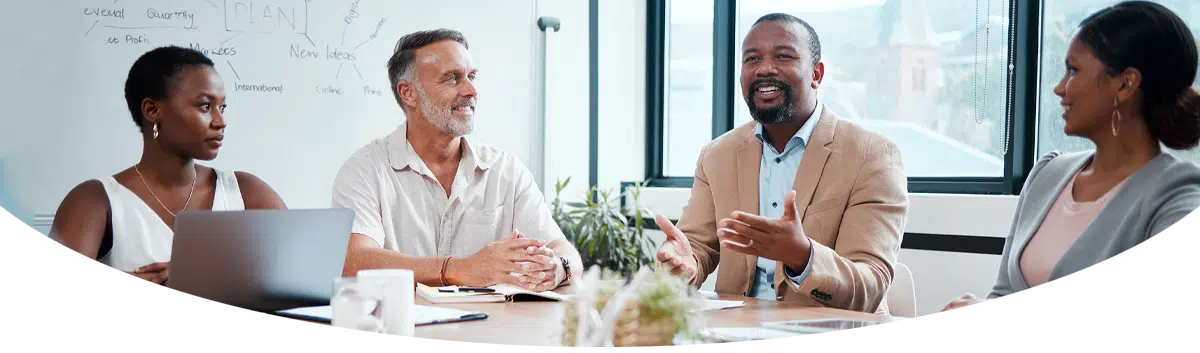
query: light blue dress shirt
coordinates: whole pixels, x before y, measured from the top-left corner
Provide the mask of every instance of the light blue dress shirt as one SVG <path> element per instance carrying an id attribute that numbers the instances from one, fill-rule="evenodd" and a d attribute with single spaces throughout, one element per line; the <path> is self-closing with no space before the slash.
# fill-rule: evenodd
<path id="1" fill-rule="evenodd" d="M 787 143 L 782 153 L 778 152 L 770 142 L 762 125 L 758 125 L 755 136 L 763 145 L 762 159 L 760 163 L 759 198 L 759 216 L 771 218 L 779 218 L 783 215 L 787 192 L 792 190 L 803 155 L 823 111 L 823 105 L 818 101 L 812 114 L 805 123 Z M 756 274 L 748 296 L 770 300 L 776 300 L 773 280 L 776 266 L 776 261 L 760 257 L 757 262 Z M 795 274 L 785 266 L 785 274 L 792 282 L 799 284 L 809 277 L 811 266 L 806 266 L 800 274 Z M 811 261 L 812 253 L 810 248 L 809 258 Z"/>

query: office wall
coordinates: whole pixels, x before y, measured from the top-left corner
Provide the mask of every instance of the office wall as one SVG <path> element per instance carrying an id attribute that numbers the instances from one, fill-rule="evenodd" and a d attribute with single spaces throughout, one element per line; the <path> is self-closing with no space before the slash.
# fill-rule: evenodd
<path id="1" fill-rule="evenodd" d="M 598 3 L 598 93 L 597 170 L 598 188 L 617 191 L 621 182 L 641 180 L 644 175 L 646 15 L 646 2 L 635 0 L 605 0 Z M 572 179 L 562 196 L 569 199 L 581 199 L 588 188 L 591 161 L 589 157 L 590 138 L 589 113 L 589 0 L 538 0 L 538 16 L 557 16 L 564 21 L 561 31 L 550 35 L 548 42 L 547 74 L 548 80 L 547 98 L 546 175 L 543 190 L 552 199 L 556 180 Z"/>
<path id="2" fill-rule="evenodd" d="M 271 184 L 292 208 L 327 207 L 333 174 L 348 155 L 369 141 L 390 134 L 405 117 L 390 96 L 384 64 L 398 36 L 419 29 L 445 27 L 462 30 L 470 42 L 475 65 L 481 68 L 479 104 L 474 137 L 505 150 L 530 165 L 536 154 L 533 150 L 536 96 L 537 46 L 543 37 L 535 25 L 538 16 L 557 16 L 564 22 L 561 31 L 549 35 L 546 48 L 547 108 L 544 191 L 551 191 L 555 179 L 572 177 L 579 194 L 586 188 L 588 170 L 589 2 L 576 0 L 458 1 L 439 7 L 420 6 L 426 11 L 463 13 L 457 20 L 407 10 L 419 1 L 363 3 L 353 24 L 343 24 L 343 12 L 350 11 L 350 0 L 308 4 L 307 33 L 228 34 L 211 26 L 229 13 L 183 0 L 153 4 L 159 7 L 177 7 L 195 12 L 194 30 L 167 28 L 134 31 L 106 21 L 143 21 L 132 16 L 151 4 L 145 1 L 120 2 L 112 6 L 126 9 L 128 19 L 83 19 L 74 2 L 15 1 L 2 28 L 29 27 L 19 14 L 66 13 L 74 15 L 34 20 L 41 29 L 20 37 L 13 45 L 48 57 L 22 56 L 4 58 L 3 82 L 26 82 L 6 87 L 12 91 L 1 98 L 8 107 L 21 107 L 4 119 L 6 127 L 0 137 L 0 159 L 7 167 L 0 173 L 5 207 L 32 221 L 41 232 L 47 232 L 57 204 L 71 187 L 86 179 L 105 177 L 136 162 L 142 145 L 119 93 L 129 65 L 139 54 L 159 45 L 236 48 L 237 55 L 214 56 L 230 97 L 226 146 L 217 160 L 204 164 L 253 172 Z M 324 50 L 326 43 L 336 47 L 343 32 L 357 51 L 356 65 L 325 62 L 325 56 L 303 62 L 288 55 L 289 46 L 309 45 L 309 36 Z M 282 85 L 283 94 L 241 91 L 242 84 Z M 71 104 L 25 104 L 30 101 L 52 98 L 35 92 L 53 92 L 70 99 Z M 110 37 L 120 37 L 116 45 L 105 40 Z M 84 57 L 87 65 L 69 63 Z M 380 94 L 363 92 L 366 85 Z"/>
<path id="3" fill-rule="evenodd" d="M 602 0 L 600 4 L 599 83 L 600 87 L 599 108 L 600 119 L 598 169 L 599 186 L 604 189 L 616 190 L 621 182 L 642 180 L 644 176 L 645 133 L 646 2 L 636 0 Z"/>
<path id="4" fill-rule="evenodd" d="M 18 119 L 35 139 L 12 157 L 12 182 L 18 185 L 16 199 L 38 214 L 50 214 L 69 189 L 85 179 L 106 177 L 136 162 L 143 144 L 120 94 L 129 65 L 141 54 L 168 44 L 207 50 L 224 82 L 228 99 L 226 139 L 219 158 L 205 164 L 219 168 L 250 171 L 271 184 L 292 208 L 328 207 L 334 174 L 347 157 L 367 142 L 390 134 L 406 118 L 391 94 L 385 64 L 400 36 L 417 30 L 448 28 L 459 30 L 468 38 L 474 65 L 480 69 L 478 107 L 472 136 L 529 163 L 533 123 L 535 41 L 537 37 L 535 0 L 492 1 L 466 0 L 438 4 L 413 0 L 381 2 L 335 1 L 316 2 L 292 1 L 272 2 L 269 12 L 248 14 L 248 1 L 228 1 L 218 5 L 192 1 L 124 1 L 107 6 L 122 12 L 121 16 L 87 16 L 86 1 L 19 1 L 0 15 L 6 33 L 37 28 L 37 37 L 19 36 L 14 46 L 38 55 L 7 56 L 0 60 L 5 67 L 22 69 L 11 82 L 25 83 L 0 87 Z M 186 13 L 189 20 L 171 22 L 144 14 L 170 10 Z M 454 12 L 453 17 L 427 15 Z"/>
<path id="5" fill-rule="evenodd" d="M 598 159 L 596 165 L 598 185 L 603 190 L 617 190 L 621 182 L 639 180 L 644 176 L 646 3 L 635 0 L 605 0 L 598 3 L 598 113 L 599 127 L 597 134 Z M 564 22 L 561 31 L 550 35 L 548 42 L 547 75 L 548 79 L 546 137 L 546 174 L 543 190 L 552 199 L 556 180 L 572 179 L 561 197 L 576 200 L 581 199 L 587 191 L 591 171 L 589 109 L 589 0 L 538 0 L 538 16 L 557 16 Z"/>
<path id="6" fill-rule="evenodd" d="M 587 189 L 590 166 L 589 153 L 590 136 L 589 129 L 590 100 L 589 93 L 590 86 L 589 63 L 590 56 L 589 35 L 589 2 L 585 0 L 537 0 L 538 16 L 550 16 L 559 18 L 562 22 L 561 30 L 549 34 L 547 41 L 546 75 L 547 79 L 546 99 L 547 103 L 545 147 L 545 162 L 546 170 L 542 189 L 548 199 L 553 198 L 554 186 L 557 180 L 571 179 L 568 189 L 563 191 L 563 196 L 583 195 Z"/>
<path id="7" fill-rule="evenodd" d="M 622 181 L 640 180 L 644 173 L 645 31 L 645 3 L 637 0 L 608 0 L 599 2 L 599 129 L 597 173 L 600 187 L 615 190 Z M 563 20 L 561 30 L 546 36 L 546 68 L 545 177 L 542 188 L 548 198 L 553 197 L 553 182 L 570 177 L 572 181 L 564 197 L 581 197 L 586 191 L 591 162 L 589 158 L 589 2 L 577 0 L 537 0 L 533 3 L 536 16 L 553 16 Z M 34 150 L 52 147 L 64 154 L 85 150 L 115 156 L 122 163 L 98 163 L 96 158 L 87 158 L 82 167 L 90 171 L 86 177 L 102 177 L 136 161 L 139 148 L 132 132 L 106 137 L 102 144 L 82 132 L 97 130 L 86 126 L 128 124 L 120 96 L 83 94 L 92 105 L 114 106 L 108 114 L 94 114 L 84 121 L 82 128 L 55 132 L 48 119 L 12 120 L 0 146 L 0 156 L 9 166 L 2 178 L 9 201 L 4 204 L 44 233 L 48 232 L 55 207 L 67 190 L 85 176 L 44 178 L 45 171 L 29 169 L 37 163 L 24 157 Z M 526 161 L 531 154 L 533 115 L 533 91 L 515 91 L 491 90 L 481 92 L 477 132 L 486 142 L 497 144 Z M 285 168 L 266 168 L 238 163 L 239 153 L 227 147 L 216 164 L 252 171 L 276 186 L 292 207 L 324 207 L 328 186 L 285 186 L 289 182 L 276 174 L 287 172 Z M 339 121 L 358 121 L 333 127 L 339 131 L 352 130 L 353 136 L 318 151 L 330 161 L 337 160 L 369 140 L 390 133 L 389 127 L 404 119 L 397 109 L 387 108 L 386 113 L 397 116 L 392 124 L 374 120 L 369 124 L 352 116 L 339 115 Z M 530 77 L 537 62 L 498 62 L 474 49 L 476 64 L 490 68 L 483 78 L 490 81 L 498 80 L 493 72 L 512 70 Z M 294 125 L 257 138 L 259 142 L 274 141 L 313 127 Z M 474 11 L 480 13 L 499 13 L 512 4 L 504 2 L 472 2 Z M 19 43 L 30 47 L 55 40 L 50 33 L 42 33 Z M 230 98 L 240 98 L 231 113 L 245 115 L 248 101 L 255 98 L 235 93 Z M 20 193 L 31 185 L 49 181 L 60 186 L 45 188 L 51 192 Z M 244 118 L 232 123 L 229 134 L 250 128 L 256 119 Z M 522 109 L 515 111 L 495 105 L 500 101 L 518 101 Z M 487 39 L 469 34 L 473 47 L 493 47 L 486 44 Z M 321 178 L 330 179 L 337 166 L 333 162 Z M 4 70 L 3 75 L 15 81 L 19 72 L 15 70 Z M 380 70 L 364 67 L 364 76 L 378 76 Z M 36 63 L 23 61 L 14 67 L 38 68 Z M 531 40 L 542 41 L 542 34 L 533 30 Z M 21 3 L 28 7 L 34 6 L 32 1 Z M 312 76 L 317 76 L 317 71 L 305 70 Z M 236 77 L 231 71 L 222 76 Z M 106 86 L 119 87 L 119 82 Z"/>

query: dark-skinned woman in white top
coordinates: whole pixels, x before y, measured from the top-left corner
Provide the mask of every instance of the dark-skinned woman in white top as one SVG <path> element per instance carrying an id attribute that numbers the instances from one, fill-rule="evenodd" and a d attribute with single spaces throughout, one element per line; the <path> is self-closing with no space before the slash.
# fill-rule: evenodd
<path id="1" fill-rule="evenodd" d="M 275 191 L 256 176 L 243 172 L 229 172 L 199 165 L 195 160 L 210 161 L 216 158 L 224 138 L 226 97 L 223 82 L 210 59 L 198 51 L 172 46 L 151 50 L 137 59 L 130 70 L 125 85 L 126 102 L 143 142 L 142 156 L 136 164 L 113 175 L 83 182 L 69 192 L 59 206 L 50 233 L 51 238 L 79 253 L 116 269 L 158 284 L 168 281 L 167 265 L 169 261 L 176 214 L 186 210 L 286 209 L 286 205 Z"/>

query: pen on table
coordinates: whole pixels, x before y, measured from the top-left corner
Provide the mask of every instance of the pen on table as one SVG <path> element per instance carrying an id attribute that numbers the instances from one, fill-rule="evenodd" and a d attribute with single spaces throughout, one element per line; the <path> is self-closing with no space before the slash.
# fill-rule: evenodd
<path id="1" fill-rule="evenodd" d="M 486 293 L 492 293 L 496 290 L 489 288 L 465 287 L 458 287 L 456 288 L 439 288 L 439 292 L 446 293 L 463 292 Z"/>

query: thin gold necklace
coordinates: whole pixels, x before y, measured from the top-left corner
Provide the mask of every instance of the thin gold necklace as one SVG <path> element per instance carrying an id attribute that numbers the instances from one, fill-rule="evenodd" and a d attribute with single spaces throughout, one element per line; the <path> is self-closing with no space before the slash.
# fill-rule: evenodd
<path id="1" fill-rule="evenodd" d="M 176 213 L 171 211 L 156 195 L 146 181 L 144 177 L 135 163 L 135 171 L 139 176 L 139 177 L 148 190 L 155 199 L 172 217 L 176 217 Z M 184 206 L 179 212 L 184 211 L 190 203 L 198 177 L 194 175 L 193 180 L 189 194 Z"/>

